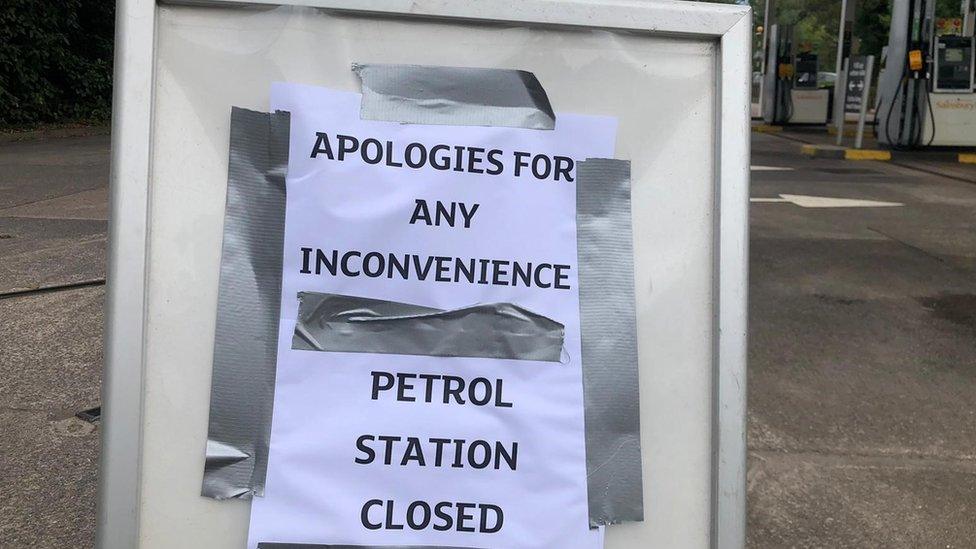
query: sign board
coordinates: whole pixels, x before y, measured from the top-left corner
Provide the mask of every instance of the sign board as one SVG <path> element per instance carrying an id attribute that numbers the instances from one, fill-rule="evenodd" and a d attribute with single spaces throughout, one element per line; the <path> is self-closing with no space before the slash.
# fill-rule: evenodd
<path id="1" fill-rule="evenodd" d="M 507 535 L 501 521 L 532 530 L 527 539 L 571 525 L 580 532 L 571 546 L 588 547 L 580 441 L 579 376 L 554 377 L 548 385 L 512 357 L 466 356 L 463 368 L 485 367 L 506 375 L 475 375 L 416 368 L 417 378 L 386 375 L 376 352 L 331 350 L 313 333 L 299 351 L 332 370 L 333 392 L 302 393 L 321 384 L 287 386 L 289 363 L 280 356 L 267 490 L 263 498 L 219 500 L 200 496 L 207 442 L 211 382 L 230 168 L 234 108 L 265 112 L 286 106 L 316 125 L 345 121 L 361 147 L 367 136 L 378 143 L 375 153 L 404 153 L 395 143 L 435 143 L 498 151 L 507 170 L 515 152 L 535 152 L 542 177 L 579 173 L 557 158 L 629 158 L 643 478 L 643 521 L 610 526 L 592 545 L 613 548 L 647 546 L 742 547 L 745 535 L 745 346 L 748 178 L 750 14 L 744 7 L 682 3 L 497 1 L 492 3 L 307 0 L 290 5 L 224 1 L 162 3 L 126 0 L 119 3 L 112 173 L 112 228 L 98 533 L 100 548 L 246 547 L 250 529 L 297 529 L 321 519 L 333 544 L 351 542 L 336 528 L 378 524 L 411 526 L 403 513 L 413 495 L 456 490 L 459 498 L 429 501 L 432 522 L 441 501 L 451 502 L 452 526 L 479 529 L 450 539 L 384 529 L 383 545 L 456 546 L 462 535 Z M 362 296 L 366 278 L 311 276 L 323 251 L 321 267 L 373 273 L 381 256 L 345 265 L 329 254 L 387 240 L 389 249 L 415 255 L 504 259 L 555 258 L 528 279 L 552 286 L 570 283 L 556 267 L 575 251 L 566 235 L 581 204 L 561 186 L 536 187 L 538 196 L 500 192 L 518 180 L 500 173 L 496 191 L 438 190 L 437 169 L 386 176 L 369 162 L 335 167 L 309 154 L 328 145 L 314 141 L 299 148 L 309 170 L 343 169 L 342 177 L 390 187 L 384 193 L 363 184 L 354 196 L 335 191 L 332 205 L 298 201 L 290 181 L 285 266 L 282 288 L 303 293 L 289 314 L 303 318 L 299 303 L 324 303 L 331 295 Z M 365 96 L 364 82 L 349 69 L 355 63 L 526 71 L 539 80 L 556 114 L 556 128 L 536 137 L 498 127 L 391 124 L 373 137 L 351 130 L 373 129 L 344 98 Z M 517 288 L 524 299 L 516 317 L 532 319 L 532 312 L 560 321 L 565 335 L 557 361 L 573 361 L 580 332 L 572 299 L 549 299 L 546 292 Z M 442 284 L 437 290 L 369 296 L 390 305 L 445 309 L 483 302 L 472 286 Z M 425 461 L 463 448 L 452 463 L 491 464 L 494 488 L 472 473 L 419 468 L 411 436 L 422 442 Z M 390 409 L 389 398 L 430 400 L 448 375 L 463 378 L 476 392 L 443 386 L 453 417 L 423 401 Z M 311 499 L 276 516 L 274 491 L 288 485 Z M 431 189 L 424 206 L 391 188 L 411 177 Z M 356 434 L 352 446 L 335 447 L 307 433 L 314 428 Z M 326 424 L 344 398 L 365 412 L 342 425 Z M 432 365 L 399 347 L 385 364 L 402 374 L 408 364 Z M 347 499 L 326 500 L 320 479 L 348 479 Z M 535 459 L 556 465 L 558 471 L 512 474 Z M 330 95 L 328 102 L 287 94 L 302 86 Z M 505 501 L 506 492 L 537 493 L 539 500 Z M 438 423 L 461 435 L 439 444 Z M 489 405 L 477 412 L 458 404 L 457 398 Z M 529 524 L 520 508 L 532 505 L 539 523 Z M 567 492 L 561 500 L 548 488 L 558 480 Z M 424 506 L 416 505 L 410 519 L 423 524 Z M 454 227 L 431 233 L 453 213 Z M 401 216 L 399 206 L 408 198 L 416 208 Z M 294 433 L 309 452 L 286 440 Z M 456 439 L 487 442 L 462 447 Z M 288 160 L 289 178 L 301 168 Z M 340 207 L 347 198 L 364 208 Z M 386 428 L 408 436 L 394 441 Z"/>
<path id="2" fill-rule="evenodd" d="M 420 125 L 362 119 L 360 94 L 304 85 L 277 83 L 272 86 L 271 109 L 290 112 L 290 143 L 281 318 L 297 320 L 294 332 L 282 325 L 274 399 L 276 413 L 265 494 L 252 503 L 249 543 L 343 540 L 369 545 L 601 547 L 601 532 L 589 529 L 581 369 L 571 367 L 581 355 L 579 290 L 582 277 L 576 258 L 576 188 L 585 176 L 572 159 L 614 155 L 615 118 L 558 114 L 554 130 L 470 126 Z M 371 309 L 371 324 L 387 323 L 377 331 L 344 321 L 343 309 L 358 315 Z M 513 314 L 530 321 L 510 326 Z M 431 336 L 431 328 L 446 334 L 442 340 Z M 306 515 L 293 513 L 298 500 Z M 512 338 L 496 347 L 494 339 Z"/>
<path id="3" fill-rule="evenodd" d="M 843 112 L 857 114 L 857 126 L 854 143 L 854 148 L 858 149 L 862 147 L 863 137 L 867 114 L 870 91 L 873 81 L 874 55 L 867 56 L 857 56 L 844 60 L 844 69 L 840 76 L 840 82 L 845 91 L 844 95 Z M 836 144 L 841 145 L 843 141 L 845 116 L 841 115 L 834 121 L 837 132 Z"/>
<path id="4" fill-rule="evenodd" d="M 844 106 L 845 113 L 860 113 L 862 109 L 862 104 L 868 100 L 869 89 L 867 87 L 868 77 L 867 73 L 868 67 L 868 63 L 867 56 L 854 56 L 849 59 L 846 77 L 846 90 Z"/>

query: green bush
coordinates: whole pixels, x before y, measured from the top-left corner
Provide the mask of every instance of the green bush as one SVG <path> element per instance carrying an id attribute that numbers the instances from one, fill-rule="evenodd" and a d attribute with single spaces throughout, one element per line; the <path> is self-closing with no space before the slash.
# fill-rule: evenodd
<path id="1" fill-rule="evenodd" d="M 46 122 L 105 121 L 110 117 L 114 28 L 114 0 L 3 0 L 0 4 L 0 126 L 26 126 Z"/>

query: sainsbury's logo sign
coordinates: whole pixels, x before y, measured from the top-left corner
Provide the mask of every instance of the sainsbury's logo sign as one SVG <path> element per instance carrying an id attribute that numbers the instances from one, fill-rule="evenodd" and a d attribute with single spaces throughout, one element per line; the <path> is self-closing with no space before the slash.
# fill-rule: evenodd
<path id="1" fill-rule="evenodd" d="M 941 100 L 936 102 L 936 106 L 938 109 L 959 110 L 972 110 L 976 109 L 976 101 L 960 99 L 955 99 L 951 100 Z"/>

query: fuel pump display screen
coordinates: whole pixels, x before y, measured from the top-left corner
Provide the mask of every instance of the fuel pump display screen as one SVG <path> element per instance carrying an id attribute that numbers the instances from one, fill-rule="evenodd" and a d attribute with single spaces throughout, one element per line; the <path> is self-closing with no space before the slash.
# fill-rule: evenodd
<path id="1" fill-rule="evenodd" d="M 817 88 L 818 58 L 816 54 L 806 53 L 801 53 L 797 55 L 796 66 L 795 88 Z"/>
<path id="2" fill-rule="evenodd" d="M 944 50 L 944 63 L 959 63 L 963 62 L 965 58 L 965 54 L 963 49 L 958 48 L 948 48 Z"/>
<path id="3" fill-rule="evenodd" d="M 935 91 L 970 91 L 973 87 L 973 47 L 972 38 L 953 35 L 944 35 L 937 38 L 936 50 L 936 63 L 935 70 L 936 74 Z"/>

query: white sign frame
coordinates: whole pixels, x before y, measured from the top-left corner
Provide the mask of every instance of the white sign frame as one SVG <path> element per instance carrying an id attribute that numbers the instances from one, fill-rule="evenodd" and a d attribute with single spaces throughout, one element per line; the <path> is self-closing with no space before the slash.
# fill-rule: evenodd
<path id="1" fill-rule="evenodd" d="M 687 2 L 606 2 L 590 1 L 500 0 L 473 3 L 462 0 L 248 0 L 188 0 L 174 3 L 230 6 L 284 4 L 378 14 L 540 24 L 637 32 L 710 40 L 716 43 L 713 213 L 712 334 L 710 547 L 725 549 L 745 546 L 746 413 L 746 362 L 749 162 L 750 138 L 751 11 L 748 7 Z M 144 378 L 147 332 L 152 329 L 147 309 L 148 281 L 152 267 L 148 253 L 157 9 L 156 0 L 119 0 L 117 8 L 115 78 L 112 132 L 110 250 L 108 277 L 103 411 L 97 544 L 102 549 L 136 548 L 145 545 L 139 531 L 140 471 L 144 458 L 142 453 Z"/>

